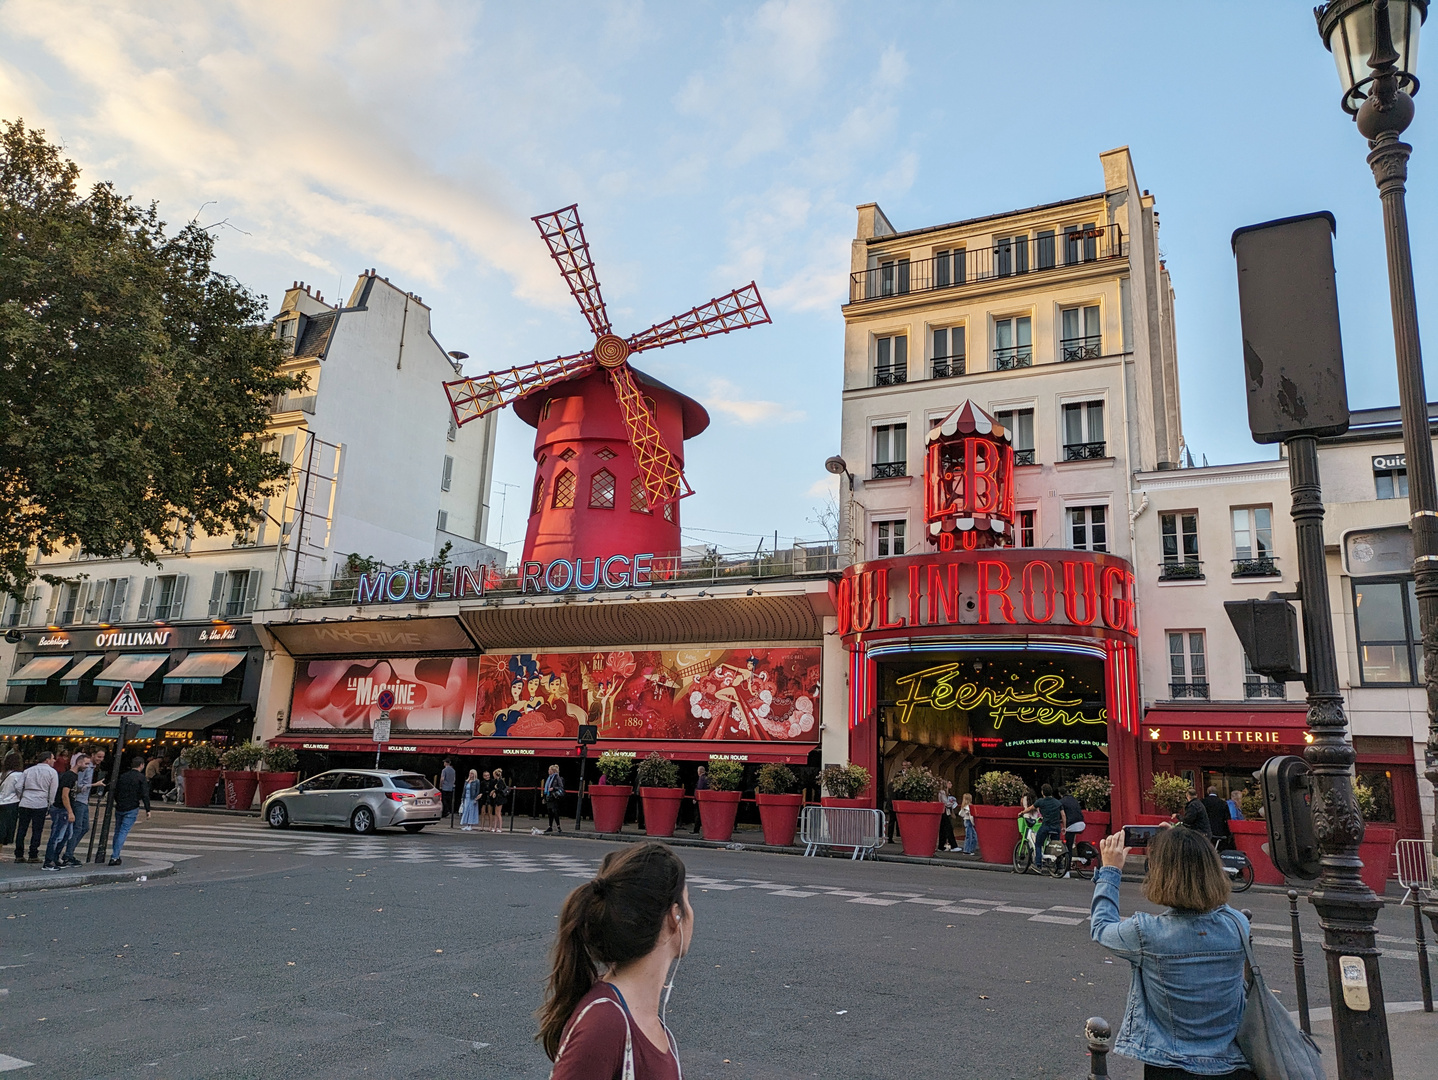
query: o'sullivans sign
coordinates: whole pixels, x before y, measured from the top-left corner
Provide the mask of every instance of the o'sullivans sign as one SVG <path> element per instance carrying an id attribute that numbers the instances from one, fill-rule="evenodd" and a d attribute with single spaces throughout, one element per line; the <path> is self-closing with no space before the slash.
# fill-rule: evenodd
<path id="1" fill-rule="evenodd" d="M 859 640 L 943 632 L 945 628 L 962 626 L 981 633 L 1001 633 L 1010 628 L 1026 627 L 1030 633 L 1061 626 L 1085 635 L 1130 638 L 1136 637 L 1135 578 L 1129 562 L 1117 556 L 1086 551 L 992 548 L 979 550 L 929 553 L 870 561 L 847 567 L 834 591 L 839 633 L 851 649 Z"/>

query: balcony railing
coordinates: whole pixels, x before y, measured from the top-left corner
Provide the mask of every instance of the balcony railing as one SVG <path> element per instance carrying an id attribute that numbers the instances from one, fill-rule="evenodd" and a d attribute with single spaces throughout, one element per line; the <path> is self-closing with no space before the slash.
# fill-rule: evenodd
<path id="1" fill-rule="evenodd" d="M 1034 465 L 1036 462 L 1036 451 L 1030 447 L 1030 449 L 1016 450 L 1014 454 L 1014 463 L 1016 466 L 1025 465 Z"/>
<path id="2" fill-rule="evenodd" d="M 1175 560 L 1164 560 L 1160 565 L 1159 581 L 1175 581 L 1204 580 L 1201 561 L 1194 559 Z"/>
<path id="3" fill-rule="evenodd" d="M 299 394 L 277 395 L 271 398 L 271 412 L 278 413 L 300 411 L 313 415 L 315 411 L 316 401 L 316 394 L 310 393 L 308 394 Z"/>
<path id="4" fill-rule="evenodd" d="M 970 250 L 961 249 L 921 261 L 899 260 L 851 275 L 850 303 L 958 287 L 999 278 L 1051 273 L 1074 266 L 1125 257 L 1129 249 L 1118 224 L 1093 229 L 1017 239 Z"/>
<path id="5" fill-rule="evenodd" d="M 875 378 L 875 386 L 889 386 L 907 383 L 907 369 L 901 367 L 877 368 Z"/>
<path id="6" fill-rule="evenodd" d="M 1070 444 L 1064 447 L 1064 461 L 1098 460 L 1106 458 L 1106 442 L 1102 441 Z"/>
<path id="7" fill-rule="evenodd" d="M 1065 362 L 1098 358 L 1102 353 L 1101 336 L 1094 335 L 1060 340 L 1060 361 Z"/>
<path id="8" fill-rule="evenodd" d="M 960 354 L 955 356 L 935 357 L 931 362 L 931 378 L 940 379 L 965 375 L 965 354 Z"/>
<path id="9" fill-rule="evenodd" d="M 1032 366 L 1032 345 L 999 347 L 994 349 L 994 370 L 999 371 L 1026 368 Z"/>
<path id="10" fill-rule="evenodd" d="M 1170 699 L 1176 699 L 1191 698 L 1208 700 L 1210 695 L 1207 680 L 1194 680 L 1192 681 L 1174 681 L 1170 683 Z"/>
<path id="11" fill-rule="evenodd" d="M 1276 565 L 1278 558 L 1270 556 L 1263 556 L 1255 558 L 1239 558 L 1233 560 L 1233 568 L 1231 576 L 1235 578 L 1273 577 L 1281 576 L 1281 572 Z"/>
<path id="12" fill-rule="evenodd" d="M 1286 699 L 1286 688 L 1285 684 L 1269 680 L 1255 680 L 1251 679 L 1244 682 L 1245 699 L 1269 698 L 1276 699 Z"/>
<path id="13" fill-rule="evenodd" d="M 878 463 L 873 465 L 872 479 L 877 480 L 906 477 L 906 461 L 896 461 L 898 462 Z"/>

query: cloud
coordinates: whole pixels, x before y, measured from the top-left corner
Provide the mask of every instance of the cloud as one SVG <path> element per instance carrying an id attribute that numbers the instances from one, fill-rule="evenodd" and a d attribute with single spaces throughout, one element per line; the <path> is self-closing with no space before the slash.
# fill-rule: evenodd
<path id="1" fill-rule="evenodd" d="M 840 477 L 827 474 L 823 477 L 813 482 L 806 491 L 806 495 L 812 498 L 826 498 L 838 499 Z"/>
<path id="2" fill-rule="evenodd" d="M 746 425 L 753 425 L 776 422 L 797 422 L 805 419 L 805 413 L 800 410 L 793 410 L 780 403 L 758 399 L 748 399 L 738 396 L 743 392 L 741 388 L 723 379 L 711 379 L 709 383 L 709 392 L 705 399 L 705 405 L 712 410 L 717 410 Z"/>

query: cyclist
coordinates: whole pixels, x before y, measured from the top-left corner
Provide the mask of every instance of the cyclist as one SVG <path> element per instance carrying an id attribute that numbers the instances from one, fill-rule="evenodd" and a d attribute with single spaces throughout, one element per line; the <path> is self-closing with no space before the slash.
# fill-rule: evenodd
<path id="1" fill-rule="evenodd" d="M 1064 817 L 1064 841 L 1072 854 L 1075 842 L 1079 834 L 1085 831 L 1086 824 L 1081 807 L 1076 798 L 1069 790 L 1065 789 L 1059 794 Z"/>
<path id="2" fill-rule="evenodd" d="M 1065 838 L 1065 815 L 1062 802 L 1054 796 L 1053 787 L 1049 784 L 1042 784 L 1040 797 L 1035 804 L 1042 820 L 1037 832 L 1035 844 L 1038 866 L 1042 869 L 1042 855 L 1047 838 Z"/>

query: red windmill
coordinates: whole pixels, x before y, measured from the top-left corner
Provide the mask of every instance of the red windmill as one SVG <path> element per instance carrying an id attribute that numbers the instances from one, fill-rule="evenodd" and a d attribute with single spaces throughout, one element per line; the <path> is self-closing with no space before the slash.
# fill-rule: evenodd
<path id="1" fill-rule="evenodd" d="M 754 282 L 624 339 L 613 333 L 576 205 L 533 219 L 597 340 L 585 351 L 445 384 L 454 417 L 459 426 L 512 403 L 521 419 L 537 429 L 534 453 L 537 465 L 523 559 L 540 561 L 591 559 L 616 553 L 668 553 L 680 549 L 678 500 L 693 493 L 683 474 L 682 444 L 708 427 L 708 414 L 698 402 L 630 366 L 629 357 L 638 353 L 771 321 Z"/>

